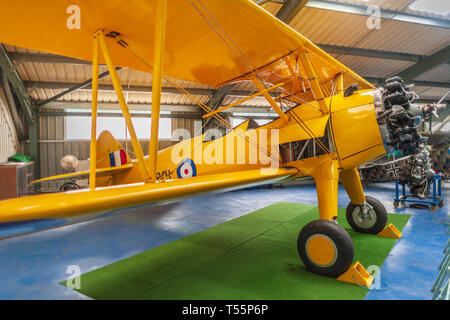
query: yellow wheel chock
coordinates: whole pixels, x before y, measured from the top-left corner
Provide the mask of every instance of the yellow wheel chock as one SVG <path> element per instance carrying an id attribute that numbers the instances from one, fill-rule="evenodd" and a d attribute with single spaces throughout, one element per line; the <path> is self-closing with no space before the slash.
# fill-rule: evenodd
<path id="1" fill-rule="evenodd" d="M 391 222 L 386 228 L 377 234 L 377 236 L 380 236 L 389 238 L 400 239 L 402 236 L 402 234 Z"/>
<path id="2" fill-rule="evenodd" d="M 338 281 L 341 281 L 362 286 L 365 287 L 370 288 L 374 279 L 374 277 L 369 274 L 359 261 L 357 261 L 347 271 L 337 278 Z"/>

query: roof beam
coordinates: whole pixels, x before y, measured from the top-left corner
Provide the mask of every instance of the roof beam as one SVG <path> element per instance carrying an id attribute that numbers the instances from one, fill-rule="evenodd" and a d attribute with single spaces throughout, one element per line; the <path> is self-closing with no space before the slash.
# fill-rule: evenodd
<path id="1" fill-rule="evenodd" d="M 207 103 L 207 106 L 213 111 L 222 104 L 227 95 L 231 92 L 236 85 L 236 83 L 232 83 L 221 87 L 216 90 L 210 99 Z"/>
<path id="2" fill-rule="evenodd" d="M 412 23 L 430 26 L 450 29 L 450 20 L 429 17 L 400 12 L 389 10 L 384 9 L 380 9 L 381 17 L 383 19 Z M 308 7 L 329 10 L 360 15 L 369 16 L 372 14 L 368 7 L 366 6 L 354 4 L 339 2 L 320 0 L 310 0 L 306 6 Z"/>
<path id="3" fill-rule="evenodd" d="M 301 10 L 309 1 L 310 0 L 286 0 L 283 5 L 278 12 L 277 11 L 276 17 L 287 24 L 289 24 Z"/>
<path id="4" fill-rule="evenodd" d="M 65 90 L 73 88 L 81 85 L 76 83 L 60 82 L 34 81 L 25 81 L 26 87 L 30 89 L 35 88 L 46 89 L 61 90 Z M 124 92 L 148 93 L 152 92 L 152 86 L 124 86 L 123 89 Z M 191 94 L 196 95 L 212 95 L 214 91 L 213 89 L 190 88 L 192 89 L 187 89 Z M 99 84 L 99 91 L 114 91 L 113 85 L 109 84 Z M 163 93 L 181 93 L 174 87 L 163 87 Z M 90 83 L 79 88 L 79 90 L 92 90 Z"/>
<path id="5" fill-rule="evenodd" d="M 24 81 L 25 85 L 29 90 L 38 88 L 41 89 L 66 90 L 82 85 L 76 83 L 60 82 L 32 81 Z M 123 92 L 151 93 L 153 88 L 150 86 L 133 86 L 123 86 Z M 213 89 L 195 88 L 185 88 L 190 94 L 195 95 L 206 95 L 211 96 L 217 91 Z M 245 97 L 251 94 L 253 92 L 242 90 L 231 90 L 228 95 L 236 97 Z M 174 87 L 164 87 L 162 91 L 163 93 L 174 94 L 184 94 Z M 113 85 L 108 84 L 99 84 L 99 91 L 114 91 Z M 89 84 L 83 86 L 77 90 L 91 90 L 91 85 Z M 272 95 L 275 97 L 280 94 L 276 92 L 272 92 Z"/>
<path id="6" fill-rule="evenodd" d="M 19 140 L 22 140 L 26 136 L 25 131 L 21 117 L 20 117 L 13 93 L 12 93 L 10 84 L 5 74 L 0 71 L 0 75 L 1 79 L 0 81 L 0 85 L 3 90 L 4 95 L 6 100 L 6 104 L 10 107 L 9 108 L 11 115 Z"/>
<path id="7" fill-rule="evenodd" d="M 415 78 L 419 76 L 429 70 L 448 61 L 450 56 L 450 44 L 444 48 L 429 56 L 428 56 L 421 61 L 412 66 L 405 69 L 397 75 L 401 77 L 406 80 L 410 80 Z"/>
<path id="8" fill-rule="evenodd" d="M 324 44 L 317 44 L 320 48 L 330 54 L 338 54 L 356 56 L 368 57 L 384 59 L 393 60 L 405 61 L 418 62 L 422 61 L 426 56 L 405 53 L 384 51 L 380 50 L 366 49 L 349 47 L 332 45 Z"/>
<path id="9" fill-rule="evenodd" d="M 368 49 L 339 46 L 324 44 L 317 44 L 321 49 L 331 54 L 343 54 L 347 55 L 369 57 L 385 59 L 389 59 L 403 61 L 419 62 L 425 58 L 426 56 L 397 52 Z M 88 61 L 55 55 L 35 53 L 13 52 L 8 52 L 8 55 L 15 63 L 17 65 L 23 62 L 46 63 L 74 65 L 90 65 L 92 64 Z M 450 59 L 444 63 L 450 64 Z"/>
<path id="10" fill-rule="evenodd" d="M 45 89 L 64 90 L 70 88 L 78 84 L 74 83 L 48 82 L 31 81 L 24 81 L 25 85 L 29 90 L 36 88 Z M 417 86 L 445 88 L 450 88 L 450 82 L 436 82 L 428 81 L 413 80 L 409 81 Z M 150 86 L 129 86 L 122 89 L 126 92 L 147 93 L 151 93 L 152 87 Z M 215 91 L 211 89 L 193 88 L 186 88 L 192 95 L 210 95 L 212 96 Z M 239 90 L 231 90 L 228 94 L 228 96 L 239 97 L 246 97 L 253 93 L 249 91 Z M 376 77 L 364 76 L 362 77 L 378 86 L 384 84 L 385 79 Z M 172 94 L 183 94 L 173 87 L 163 87 L 163 93 Z M 113 86 L 108 84 L 99 84 L 99 91 L 114 91 Z M 91 90 L 91 86 L 87 85 L 79 90 Z M 55 102 L 56 101 L 51 101 L 47 106 Z M 272 93 L 273 96 L 277 96 L 277 93 Z"/>
<path id="11" fill-rule="evenodd" d="M 59 111 L 44 111 L 39 113 L 40 116 L 61 116 L 65 117 L 68 116 L 72 116 L 91 117 L 91 112 L 85 111 L 87 112 Z M 201 119 L 201 112 L 195 113 L 185 113 L 179 114 L 175 113 L 171 114 L 166 114 L 164 113 L 160 114 L 160 118 L 169 118 L 192 119 Z M 100 112 L 96 115 L 99 117 L 123 117 L 123 114 L 120 112 L 115 113 L 107 112 Z M 151 113 L 135 113 L 131 112 L 130 115 L 134 118 L 151 118 Z"/>
<path id="12" fill-rule="evenodd" d="M 82 83 L 78 84 L 77 84 L 73 86 L 58 94 L 57 94 L 50 98 L 44 101 L 41 101 L 37 102 L 37 107 L 42 107 L 42 106 L 58 99 L 70 93 L 78 90 L 84 88 L 82 87 L 91 86 L 92 84 L 92 79 L 90 79 Z M 98 75 L 98 80 L 102 79 L 108 76 L 109 74 L 109 70 Z M 119 67 L 115 67 L 116 71 L 118 71 L 122 69 Z"/>
<path id="13" fill-rule="evenodd" d="M 91 110 L 91 103 L 89 102 L 58 101 L 55 101 L 50 103 L 46 107 L 47 110 L 52 109 L 56 109 L 60 110 L 62 109 Z M 161 105 L 161 111 L 180 112 L 201 113 L 202 109 L 196 105 Z M 238 105 L 227 110 L 222 113 L 242 112 L 249 113 L 259 113 L 268 114 L 267 110 L 268 106 L 242 106 Z M 120 111 L 120 107 L 118 103 L 105 103 L 101 102 L 103 103 L 99 103 L 99 112 L 102 112 L 104 110 L 116 110 Z M 128 106 L 131 112 L 139 110 L 148 111 L 148 103 L 129 103 Z"/>
<path id="14" fill-rule="evenodd" d="M 434 82 L 430 81 L 412 80 L 404 80 L 408 83 L 412 83 L 416 86 L 430 87 L 445 88 L 450 88 L 450 82 Z M 372 77 L 364 76 L 362 77 L 375 85 L 384 85 L 386 79 L 382 78 L 378 78 Z"/>
<path id="15" fill-rule="evenodd" d="M 272 0 L 259 0 L 255 1 L 255 3 L 261 6 L 266 3 L 268 2 L 272 2 Z"/>
<path id="16" fill-rule="evenodd" d="M 33 122 L 33 107 L 32 102 L 29 96 L 27 89 L 14 66 L 6 50 L 2 44 L 0 44 L 0 67 L 6 76 L 11 85 L 14 92 L 26 116 L 27 120 L 31 123 Z"/>
<path id="17" fill-rule="evenodd" d="M 46 110 L 55 109 L 61 110 L 61 109 L 84 110 L 91 110 L 91 102 L 62 101 L 54 101 L 46 105 Z M 175 112 L 187 112 L 194 113 L 201 112 L 201 108 L 196 105 L 167 105 L 161 104 L 161 111 L 168 112 L 166 111 Z M 105 112 L 105 110 L 112 110 L 120 112 L 120 105 L 116 102 L 99 102 L 99 110 Z M 129 103 L 128 106 L 131 112 L 134 111 L 142 111 L 149 112 L 148 103 Z"/>
<path id="18" fill-rule="evenodd" d="M 58 55 L 37 53 L 21 52 L 8 52 L 9 57 L 16 62 L 16 65 L 25 62 L 48 63 L 60 64 L 77 65 L 86 65 L 90 66 L 92 62 L 88 61 L 74 58 Z"/>
<path id="19" fill-rule="evenodd" d="M 211 111 L 215 111 L 223 102 L 226 97 L 230 92 L 236 85 L 236 83 L 232 83 L 221 87 L 216 90 L 210 99 L 207 103 L 207 105 Z M 210 117 L 206 119 L 202 119 L 203 123 L 202 127 L 204 131 L 212 127 L 216 127 L 219 125 L 219 121 L 212 117 Z M 206 110 L 202 110 L 202 115 L 206 114 Z M 213 119 L 212 121 L 210 120 Z"/>
<path id="20" fill-rule="evenodd" d="M 82 117 L 91 117 L 91 112 L 76 112 L 54 111 L 44 111 L 39 113 L 40 116 L 63 117 L 73 116 Z M 184 119 L 196 119 L 201 120 L 201 113 L 185 113 L 181 114 L 173 113 L 171 114 L 161 114 L 160 116 L 161 118 Z M 105 113 L 100 112 L 97 117 L 123 117 L 122 113 Z M 135 113 L 131 112 L 131 116 L 134 118 L 151 118 L 151 113 Z M 253 115 L 248 118 L 257 119 L 273 119 L 277 116 L 264 115 Z"/>

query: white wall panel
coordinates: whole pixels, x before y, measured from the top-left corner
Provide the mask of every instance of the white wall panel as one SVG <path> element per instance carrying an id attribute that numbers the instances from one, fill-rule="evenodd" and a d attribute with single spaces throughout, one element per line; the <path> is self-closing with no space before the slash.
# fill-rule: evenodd
<path id="1" fill-rule="evenodd" d="M 9 109 L 6 103 L 3 93 L 0 88 L 0 163 L 7 161 L 8 157 L 15 154 L 20 152 L 20 145 L 17 136 L 10 113 Z"/>

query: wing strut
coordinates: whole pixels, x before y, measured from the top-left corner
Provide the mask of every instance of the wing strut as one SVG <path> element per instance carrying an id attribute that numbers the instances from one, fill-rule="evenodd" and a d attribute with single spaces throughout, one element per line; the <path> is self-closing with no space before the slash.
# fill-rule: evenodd
<path id="1" fill-rule="evenodd" d="M 153 76 L 152 85 L 152 96 L 151 119 L 151 137 L 149 143 L 149 177 L 150 182 L 156 182 L 156 175 L 157 161 L 159 124 L 160 114 L 161 91 L 162 87 L 161 83 L 164 52 L 166 22 L 167 0 L 157 0 L 156 11 L 154 50 Z"/>
<path id="2" fill-rule="evenodd" d="M 97 107 L 98 81 L 98 48 L 100 47 L 107 65 L 120 106 L 131 138 L 134 151 L 136 155 L 141 174 L 144 181 L 148 181 L 148 174 L 142 149 L 139 142 L 134 128 L 129 110 L 124 97 L 121 85 L 106 42 L 104 34 L 102 30 L 99 30 L 94 33 L 93 50 L 93 63 L 92 108 L 91 146 L 90 175 L 90 187 L 95 188 L 96 153 L 96 140 L 96 129 Z"/>
<path id="3" fill-rule="evenodd" d="M 344 94 L 344 76 L 341 72 L 338 76 L 337 81 L 337 94 Z"/>
<path id="4" fill-rule="evenodd" d="M 279 87 L 284 85 L 286 83 L 280 83 L 276 85 L 261 91 L 234 102 L 230 104 L 203 115 L 202 118 L 206 118 L 216 114 L 230 108 L 249 100 L 255 97 L 273 90 Z"/>
<path id="5" fill-rule="evenodd" d="M 89 183 L 89 187 L 94 190 L 96 186 L 96 153 L 97 155 L 96 147 L 96 143 L 97 115 L 98 93 L 98 67 L 99 69 L 98 59 L 99 43 L 97 35 L 94 34 L 93 41 L 93 49 L 92 72 L 92 99 L 91 122 L 91 131 L 90 154 L 90 164 Z"/>
<path id="6" fill-rule="evenodd" d="M 328 107 L 324 99 L 324 95 L 317 77 L 310 60 L 305 50 L 299 54 L 300 60 L 305 70 L 306 75 L 311 85 L 312 90 L 321 110 L 324 114 L 328 113 Z"/>
<path id="7" fill-rule="evenodd" d="M 270 95 L 264 86 L 257 77 L 253 76 L 252 80 L 255 85 L 261 92 L 265 98 L 280 117 L 285 123 L 289 122 L 289 120 L 285 113 L 284 113 L 278 105 Z"/>

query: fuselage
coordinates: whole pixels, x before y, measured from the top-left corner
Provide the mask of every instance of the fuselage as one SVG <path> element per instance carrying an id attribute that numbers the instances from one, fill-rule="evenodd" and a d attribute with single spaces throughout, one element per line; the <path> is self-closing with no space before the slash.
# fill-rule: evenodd
<path id="1" fill-rule="evenodd" d="M 157 180 L 161 181 L 196 176 L 261 168 L 296 167 L 299 171 L 299 176 L 307 175 L 305 159 L 327 155 L 339 160 L 340 167 L 344 170 L 353 168 L 386 153 L 376 116 L 374 102 L 374 90 L 361 90 L 346 98 L 342 93 L 325 99 L 330 106 L 330 113 L 323 114 L 315 101 L 296 106 L 286 113 L 289 119 L 288 123 L 280 118 L 262 126 L 255 126 L 253 121 L 246 121 L 226 134 L 209 141 L 205 140 L 206 134 L 186 139 L 166 149 L 159 151 L 157 165 Z M 144 181 L 136 165 L 132 169 L 109 178 L 104 178 L 98 182 L 107 185 L 116 185 L 134 183 Z M 306 144 L 308 139 L 317 152 L 302 155 L 297 158 L 286 156 L 295 153 L 290 148 L 295 144 Z M 144 160 L 149 161 L 148 156 Z"/>

